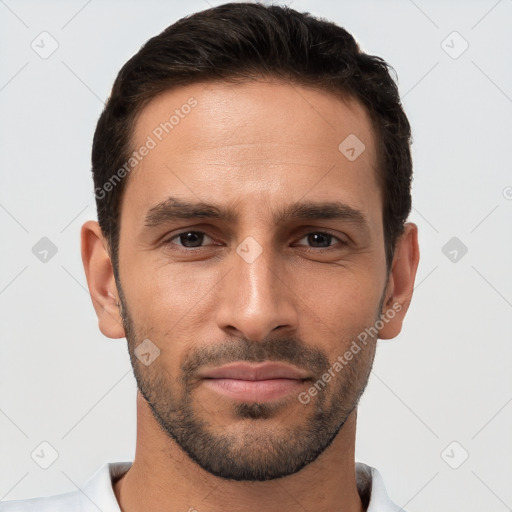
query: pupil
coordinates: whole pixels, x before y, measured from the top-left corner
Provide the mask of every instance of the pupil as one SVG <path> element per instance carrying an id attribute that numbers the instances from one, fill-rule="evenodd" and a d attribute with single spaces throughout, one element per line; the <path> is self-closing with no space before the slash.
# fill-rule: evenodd
<path id="1" fill-rule="evenodd" d="M 202 234 L 195 232 L 190 232 L 180 235 L 181 242 L 184 246 L 189 247 L 196 247 L 201 246 L 202 238 Z"/>
<path id="2" fill-rule="evenodd" d="M 309 234 L 309 242 L 317 247 L 330 247 L 330 242 L 331 236 L 332 235 L 319 233 Z"/>

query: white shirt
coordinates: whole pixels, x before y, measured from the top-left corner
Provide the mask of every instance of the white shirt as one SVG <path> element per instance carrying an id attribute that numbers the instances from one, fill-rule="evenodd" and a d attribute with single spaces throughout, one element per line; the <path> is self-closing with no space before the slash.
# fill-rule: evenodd
<path id="1" fill-rule="evenodd" d="M 131 466 L 133 462 L 117 462 L 103 464 L 86 482 L 81 489 L 53 496 L 0 502 L 0 512 L 99 512 L 121 512 L 120 508 L 113 490 L 113 481 L 121 477 Z M 394 504 L 388 497 L 382 477 L 376 469 L 359 462 L 356 465 L 356 474 L 358 490 L 361 496 L 370 496 L 367 512 L 404 512 L 401 508 Z"/>

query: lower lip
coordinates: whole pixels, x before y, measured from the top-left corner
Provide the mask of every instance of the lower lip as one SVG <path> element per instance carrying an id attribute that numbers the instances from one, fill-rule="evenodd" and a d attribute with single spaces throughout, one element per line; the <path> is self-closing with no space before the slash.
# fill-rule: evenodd
<path id="1" fill-rule="evenodd" d="M 294 379 L 273 379 L 252 381 L 244 380 L 221 378 L 204 379 L 204 382 L 208 387 L 223 395 L 239 400 L 261 402 L 274 400 L 293 392 L 297 392 L 305 381 Z"/>

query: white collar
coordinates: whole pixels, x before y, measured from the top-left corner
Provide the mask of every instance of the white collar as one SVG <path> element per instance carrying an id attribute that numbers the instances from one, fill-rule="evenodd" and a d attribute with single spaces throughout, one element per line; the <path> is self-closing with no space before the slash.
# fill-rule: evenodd
<path id="1" fill-rule="evenodd" d="M 79 510 L 83 512 L 121 512 L 113 488 L 114 482 L 127 472 L 131 466 L 133 462 L 115 462 L 104 464 L 86 481 L 82 488 L 69 492 L 53 496 L 11 501 L 1 501 L 0 506 L 1 512 L 27 512 L 31 511 L 46 512 L 68 512 L 72 510 Z M 381 475 L 376 469 L 361 463 L 356 463 L 356 481 L 359 493 L 367 509 L 366 512 L 398 512 L 402 510 L 389 499 Z"/>
<path id="2" fill-rule="evenodd" d="M 364 504 L 367 501 L 368 507 L 365 512 L 406 512 L 391 501 L 387 493 L 385 485 L 382 477 L 378 470 L 363 463 L 357 461 L 356 466 L 356 481 L 359 493 L 362 498 Z"/>

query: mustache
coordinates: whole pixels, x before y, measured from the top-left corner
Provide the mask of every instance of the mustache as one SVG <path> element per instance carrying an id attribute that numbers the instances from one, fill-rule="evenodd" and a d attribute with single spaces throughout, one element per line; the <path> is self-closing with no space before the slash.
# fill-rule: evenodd
<path id="1" fill-rule="evenodd" d="M 219 366 L 235 362 L 242 362 L 257 363 L 267 361 L 286 363 L 311 372 L 315 375 L 321 375 L 327 371 L 330 366 L 328 357 L 320 350 L 307 345 L 300 339 L 288 337 L 284 338 L 268 337 L 261 341 L 256 342 L 243 338 L 232 338 L 219 343 L 204 345 L 188 355 L 180 366 L 182 373 L 182 380 L 186 382 L 193 380 L 200 368 L 207 366 Z"/>

